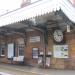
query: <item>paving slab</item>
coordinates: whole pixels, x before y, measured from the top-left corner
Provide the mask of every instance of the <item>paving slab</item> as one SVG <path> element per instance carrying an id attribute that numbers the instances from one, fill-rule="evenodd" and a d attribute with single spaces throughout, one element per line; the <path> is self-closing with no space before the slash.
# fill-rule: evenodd
<path id="1" fill-rule="evenodd" d="M 24 66 L 14 65 L 4 64 L 0 64 L 0 72 L 5 73 L 9 75 L 75 75 L 75 70 L 64 70 L 50 69 L 43 69 L 36 67 Z M 1 74 L 0 73 L 0 75 L 1 75 Z"/>

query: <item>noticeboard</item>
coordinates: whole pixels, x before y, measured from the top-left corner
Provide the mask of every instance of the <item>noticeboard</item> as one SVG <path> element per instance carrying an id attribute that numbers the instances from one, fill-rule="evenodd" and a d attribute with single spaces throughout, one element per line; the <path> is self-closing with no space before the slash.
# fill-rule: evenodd
<path id="1" fill-rule="evenodd" d="M 54 45 L 53 48 L 53 56 L 56 58 L 68 58 L 68 45 Z"/>
<path id="2" fill-rule="evenodd" d="M 33 43 L 38 42 L 40 42 L 40 36 L 33 36 L 32 38 L 31 36 L 29 42 Z"/>

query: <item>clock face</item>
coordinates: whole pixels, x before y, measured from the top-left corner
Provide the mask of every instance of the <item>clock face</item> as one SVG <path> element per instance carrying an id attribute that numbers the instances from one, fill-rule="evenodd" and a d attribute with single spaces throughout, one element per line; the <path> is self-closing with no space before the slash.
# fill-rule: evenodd
<path id="1" fill-rule="evenodd" d="M 54 40 L 57 42 L 61 42 L 63 39 L 63 34 L 61 30 L 55 30 L 53 36 L 54 36 Z"/>

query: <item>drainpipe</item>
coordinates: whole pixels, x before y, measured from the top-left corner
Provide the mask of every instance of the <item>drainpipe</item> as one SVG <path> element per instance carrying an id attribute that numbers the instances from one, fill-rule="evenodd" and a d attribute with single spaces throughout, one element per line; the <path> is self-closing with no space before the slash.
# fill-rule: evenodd
<path id="1" fill-rule="evenodd" d="M 44 52 L 43 59 L 43 66 L 45 70 L 46 65 L 45 67 L 46 59 L 46 49 L 47 45 L 46 40 L 46 30 L 41 29 L 36 27 L 31 27 L 32 29 L 37 30 L 41 32 L 42 32 L 43 36 L 43 47 L 44 51 L 42 52 Z"/>
<path id="2" fill-rule="evenodd" d="M 46 32 L 48 31 L 44 31 L 43 36 L 43 42 L 44 46 L 43 44 L 44 48 L 44 53 L 43 60 L 44 58 L 43 62 L 45 62 L 43 64 L 45 70 L 46 67 L 46 53 L 47 43 L 47 39 L 49 39 L 45 37 L 47 37 L 47 33 Z"/>
<path id="3" fill-rule="evenodd" d="M 27 45 L 27 34 L 25 30 L 24 32 L 24 36 L 23 34 L 24 42 L 24 47 L 25 45 L 24 50 L 24 60 L 23 64 L 25 64 L 25 60 L 26 56 L 25 58 L 25 52 Z"/>
<path id="4" fill-rule="evenodd" d="M 42 32 L 43 36 L 43 47 L 44 51 L 42 52 L 44 52 L 43 59 L 43 66 L 45 69 L 46 57 L 46 45 L 47 47 L 46 38 L 46 28 L 44 29 L 42 29 L 38 27 L 31 25 L 31 24 L 30 22 L 29 27 L 35 30 L 39 30 L 38 31 Z M 29 22 L 28 21 L 28 23 L 29 23 Z"/>
<path id="5" fill-rule="evenodd" d="M 43 62 L 43 66 L 45 70 L 46 57 L 46 49 L 45 38 L 45 31 L 43 34 L 43 41 L 44 51 Z"/>

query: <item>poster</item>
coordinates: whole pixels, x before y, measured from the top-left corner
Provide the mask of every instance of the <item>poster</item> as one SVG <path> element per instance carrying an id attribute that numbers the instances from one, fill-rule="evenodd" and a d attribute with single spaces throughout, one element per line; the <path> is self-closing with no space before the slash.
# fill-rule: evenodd
<path id="1" fill-rule="evenodd" d="M 53 48 L 53 56 L 56 58 L 68 58 L 68 45 L 54 45 Z"/>

